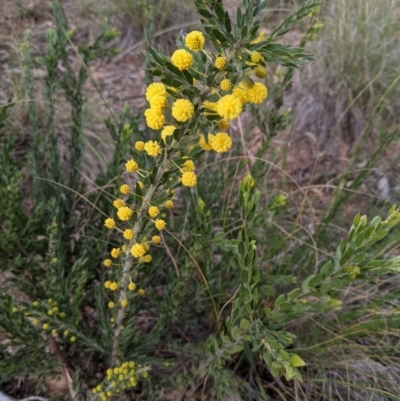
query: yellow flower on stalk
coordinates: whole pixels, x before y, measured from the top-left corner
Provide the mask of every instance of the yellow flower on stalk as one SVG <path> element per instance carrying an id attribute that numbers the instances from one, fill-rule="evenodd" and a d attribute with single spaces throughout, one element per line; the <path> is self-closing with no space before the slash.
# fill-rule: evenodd
<path id="1" fill-rule="evenodd" d="M 160 110 L 150 108 L 145 110 L 144 114 L 146 119 L 146 123 L 148 127 L 154 130 L 158 130 L 160 129 L 164 126 L 165 122 L 165 117 Z"/>
<path id="2" fill-rule="evenodd" d="M 121 300 L 120 305 L 121 303 L 122 308 L 124 308 L 128 305 L 128 301 L 126 299 L 122 299 L 124 300 Z"/>
<path id="3" fill-rule="evenodd" d="M 128 240 L 129 240 L 133 239 L 134 235 L 134 234 L 133 230 L 129 229 L 126 229 L 123 234 L 123 237 Z"/>
<path id="4" fill-rule="evenodd" d="M 116 199 L 115 201 L 114 199 L 113 206 L 118 209 L 122 207 L 126 206 L 126 204 L 124 200 L 120 199 Z"/>
<path id="5" fill-rule="evenodd" d="M 191 172 L 184 172 L 181 179 L 184 186 L 191 187 L 195 186 L 197 183 L 197 177 L 195 173 Z"/>
<path id="6" fill-rule="evenodd" d="M 227 59 L 224 57 L 220 56 L 216 58 L 215 63 L 214 63 L 216 68 L 220 70 L 224 70 L 227 66 Z"/>
<path id="7" fill-rule="evenodd" d="M 260 78 L 261 79 L 266 77 L 267 73 L 265 68 L 261 66 L 259 66 L 255 69 L 255 73 L 256 77 Z"/>
<path id="8" fill-rule="evenodd" d="M 135 148 L 136 150 L 141 152 L 142 151 L 144 150 L 145 143 L 142 141 L 137 141 L 134 146 L 135 146 Z"/>
<path id="9" fill-rule="evenodd" d="M 139 289 L 137 293 L 139 296 L 143 296 L 145 294 L 145 290 L 143 289 Z"/>
<path id="10" fill-rule="evenodd" d="M 111 282 L 112 281 L 107 280 L 106 282 L 105 280 L 104 286 L 106 289 L 110 288 Z"/>
<path id="11" fill-rule="evenodd" d="M 228 79 L 223 79 L 220 84 L 220 86 L 221 90 L 225 91 L 229 91 L 232 87 L 232 84 L 230 80 Z"/>
<path id="12" fill-rule="evenodd" d="M 205 43 L 205 39 L 203 34 L 199 31 L 192 31 L 187 35 L 185 40 L 185 44 L 190 50 L 195 51 L 199 51 L 203 49 Z"/>
<path id="13" fill-rule="evenodd" d="M 263 60 L 263 56 L 258 52 L 256 51 L 251 54 L 251 61 L 255 63 L 258 63 Z"/>
<path id="14" fill-rule="evenodd" d="M 115 223 L 114 219 L 110 218 L 107 218 L 104 223 L 105 227 L 109 229 L 113 229 L 115 227 Z"/>
<path id="15" fill-rule="evenodd" d="M 218 133 L 210 140 L 210 144 L 213 150 L 219 153 L 223 153 L 228 151 L 231 148 L 232 144 L 232 140 L 227 133 Z"/>
<path id="16" fill-rule="evenodd" d="M 150 206 L 148 210 L 148 213 L 151 218 L 153 218 L 159 215 L 160 211 L 158 207 L 156 206 Z"/>
<path id="17" fill-rule="evenodd" d="M 164 230 L 166 226 L 166 222 L 165 221 L 161 219 L 157 219 L 155 222 L 155 227 L 160 231 Z"/>
<path id="18" fill-rule="evenodd" d="M 176 128 L 175 126 L 169 125 L 167 126 L 165 126 L 163 130 L 161 132 L 161 138 L 165 141 L 167 136 L 173 135 L 174 131 Z"/>
<path id="19" fill-rule="evenodd" d="M 114 258 L 118 258 L 119 257 L 121 252 L 120 248 L 113 248 L 111 252 L 111 256 Z"/>
<path id="20" fill-rule="evenodd" d="M 132 211 L 129 207 L 125 206 L 118 209 L 117 214 L 120 220 L 124 221 L 128 221 L 131 217 L 133 212 Z"/>
<path id="21" fill-rule="evenodd" d="M 131 252 L 132 256 L 136 258 L 139 258 L 145 254 L 145 249 L 143 246 L 143 245 L 137 243 L 133 245 L 130 252 Z"/>
<path id="22" fill-rule="evenodd" d="M 194 112 L 194 107 L 192 103 L 188 100 L 186 99 L 179 99 L 174 102 L 174 103 L 172 107 L 172 115 L 177 121 L 181 122 L 185 122 L 187 121 L 193 116 Z"/>
<path id="23" fill-rule="evenodd" d="M 132 282 L 128 285 L 128 289 L 131 291 L 134 291 L 136 288 L 136 284 Z"/>
<path id="24" fill-rule="evenodd" d="M 230 126 L 229 121 L 228 121 L 224 119 L 223 119 L 219 121 L 218 122 L 218 127 L 222 130 L 227 130 L 229 127 Z"/>
<path id="25" fill-rule="evenodd" d="M 167 200 L 164 205 L 167 209 L 172 209 L 174 206 L 174 204 L 172 200 Z"/>
<path id="26" fill-rule="evenodd" d="M 160 244 L 161 240 L 161 237 L 157 235 L 156 235 L 152 237 L 152 243 L 156 245 Z"/>
<path id="27" fill-rule="evenodd" d="M 166 97 L 168 94 L 165 87 L 162 83 L 156 82 L 149 85 L 146 90 L 146 100 L 150 102 L 152 98 L 156 96 L 161 96 L 159 95 Z"/>
<path id="28" fill-rule="evenodd" d="M 151 109 L 156 110 L 161 113 L 164 111 L 167 105 L 167 98 L 164 96 L 162 96 L 158 95 L 160 96 L 155 96 L 149 101 L 151 108 Z"/>
<path id="29" fill-rule="evenodd" d="M 120 191 L 121 193 L 125 195 L 129 194 L 130 190 L 130 187 L 128 185 L 124 184 L 122 186 L 121 184 Z"/>
<path id="30" fill-rule="evenodd" d="M 118 288 L 118 284 L 116 282 L 112 282 L 109 288 L 110 288 L 111 291 L 116 291 Z"/>
<path id="31" fill-rule="evenodd" d="M 149 140 L 151 141 L 147 141 L 145 145 L 145 149 L 146 153 L 150 156 L 155 157 L 159 156 L 161 153 L 161 148 L 157 141 Z"/>
<path id="32" fill-rule="evenodd" d="M 139 167 L 137 163 L 133 159 L 126 161 L 126 171 L 131 172 L 135 172 L 137 171 Z"/>
<path id="33" fill-rule="evenodd" d="M 193 58 L 192 54 L 187 51 L 183 49 L 179 49 L 174 52 L 171 58 L 171 63 L 181 71 L 186 70 L 192 66 L 193 64 Z"/>
<path id="34" fill-rule="evenodd" d="M 195 169 L 194 162 L 191 160 L 187 160 L 181 167 L 181 169 L 185 172 L 194 171 Z"/>
<path id="35" fill-rule="evenodd" d="M 112 260 L 110 259 L 105 259 L 103 262 L 103 263 L 106 267 L 110 267 L 112 264 Z"/>
<path id="36" fill-rule="evenodd" d="M 232 95 L 226 95 L 221 98 L 218 102 L 218 107 L 217 111 L 220 116 L 227 120 L 231 120 L 235 119 L 239 116 L 242 111 L 242 104 L 240 100 L 236 97 Z"/>
<path id="37" fill-rule="evenodd" d="M 212 149 L 210 142 L 213 136 L 212 134 L 208 134 L 208 143 L 207 143 L 205 138 L 204 135 L 201 136 L 199 140 L 199 144 L 202 149 L 206 151 L 211 151 Z"/>
<path id="38" fill-rule="evenodd" d="M 250 102 L 255 104 L 259 104 L 263 102 L 268 96 L 268 90 L 265 85 L 259 82 L 257 82 L 248 92 L 248 97 Z"/>
<path id="39" fill-rule="evenodd" d="M 111 301 L 109 302 L 108 303 L 108 308 L 110 308 L 110 309 L 114 308 L 115 304 L 115 303 Z"/>

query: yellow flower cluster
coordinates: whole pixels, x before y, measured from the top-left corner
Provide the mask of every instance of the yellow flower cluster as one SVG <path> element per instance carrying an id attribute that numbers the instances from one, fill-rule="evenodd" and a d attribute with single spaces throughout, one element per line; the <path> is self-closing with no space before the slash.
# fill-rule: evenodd
<path id="1" fill-rule="evenodd" d="M 155 227 L 160 231 L 164 230 L 166 227 L 166 223 L 165 221 L 161 219 L 157 219 L 155 222 Z"/>
<path id="2" fill-rule="evenodd" d="M 223 79 L 220 84 L 220 86 L 221 90 L 225 91 L 229 91 L 232 87 L 232 84 L 230 80 L 228 79 Z"/>
<path id="3" fill-rule="evenodd" d="M 143 141 L 137 141 L 134 146 L 135 146 L 135 149 L 140 152 L 144 150 L 145 144 Z"/>
<path id="4" fill-rule="evenodd" d="M 174 52 L 171 58 L 171 63 L 181 71 L 186 70 L 191 67 L 192 67 L 193 63 L 193 58 L 192 54 L 187 51 L 183 49 L 179 49 Z"/>
<path id="5" fill-rule="evenodd" d="M 191 187 L 195 186 L 197 183 L 197 177 L 195 173 L 190 171 L 188 172 L 184 172 L 181 177 L 182 183 L 184 186 Z"/>
<path id="6" fill-rule="evenodd" d="M 204 135 L 201 136 L 199 140 L 199 144 L 202 149 L 206 151 L 211 151 L 212 149 L 210 142 L 210 141 L 213 136 L 212 134 L 208 134 L 208 143 L 207 143 L 205 138 Z"/>
<path id="7" fill-rule="evenodd" d="M 214 63 L 216 68 L 220 70 L 224 70 L 227 66 L 227 59 L 224 57 L 219 56 L 219 57 L 216 58 L 215 63 Z"/>
<path id="8" fill-rule="evenodd" d="M 199 51 L 203 49 L 205 43 L 205 39 L 203 34 L 199 31 L 193 31 L 187 35 L 185 40 L 185 44 L 189 49 L 190 50 L 195 51 Z"/>
<path id="9" fill-rule="evenodd" d="M 130 190 L 130 187 L 128 185 L 124 184 L 122 186 L 121 184 L 120 191 L 121 193 L 125 195 L 129 194 Z"/>
<path id="10" fill-rule="evenodd" d="M 258 63 L 263 60 L 263 56 L 258 52 L 253 52 L 251 55 L 251 61 L 254 63 Z"/>
<path id="11" fill-rule="evenodd" d="M 146 90 L 146 99 L 150 104 L 150 108 L 146 110 L 144 114 L 146 119 L 146 123 L 150 129 L 158 130 L 161 129 L 165 123 L 165 117 L 163 113 L 167 105 L 167 98 L 168 94 L 164 85 L 157 82 L 150 84 Z M 145 149 L 143 142 L 137 146 L 139 147 L 134 146 L 137 150 L 141 151 Z"/>
<path id="12" fill-rule="evenodd" d="M 129 229 L 126 229 L 123 233 L 123 237 L 128 240 L 129 240 L 133 239 L 134 235 L 134 234 L 133 230 Z"/>
<path id="13" fill-rule="evenodd" d="M 126 204 L 124 200 L 120 199 L 116 199 L 113 203 L 113 206 L 118 209 L 122 207 L 126 206 Z"/>
<path id="14" fill-rule="evenodd" d="M 120 220 L 124 221 L 128 221 L 131 217 L 133 212 L 132 211 L 129 207 L 125 206 L 118 209 L 117 214 Z"/>
<path id="15" fill-rule="evenodd" d="M 159 144 L 155 141 L 151 140 L 145 143 L 145 150 L 146 152 L 149 156 L 156 157 L 160 155 L 161 153 L 161 148 Z"/>
<path id="16" fill-rule="evenodd" d="M 165 123 L 165 117 L 160 110 L 150 108 L 146 110 L 144 114 L 146 119 L 146 123 L 148 127 L 154 130 L 158 130 L 162 128 Z"/>
<path id="17" fill-rule="evenodd" d="M 172 107 L 172 115 L 177 121 L 181 122 L 185 122 L 187 121 L 193 116 L 194 112 L 194 107 L 192 103 L 188 100 L 186 99 L 179 99 L 174 102 L 174 103 Z"/>
<path id="18" fill-rule="evenodd" d="M 160 236 L 156 235 L 152 237 L 152 243 L 156 245 L 159 244 L 160 244 L 161 240 Z"/>
<path id="19" fill-rule="evenodd" d="M 218 133 L 217 134 L 213 136 L 210 140 L 210 144 L 212 149 L 218 153 L 222 153 L 226 152 L 231 148 L 232 144 L 232 140 L 227 133 Z"/>
<path id="20" fill-rule="evenodd" d="M 255 73 L 256 77 L 260 78 L 261 79 L 266 77 L 267 73 L 265 68 L 261 66 L 257 66 L 255 70 Z"/>
<path id="21" fill-rule="evenodd" d="M 113 229 L 115 227 L 115 223 L 114 219 L 110 218 L 107 218 L 104 223 L 105 227 L 109 229 Z"/>
<path id="22" fill-rule="evenodd" d="M 236 96 L 232 95 L 226 95 L 221 98 L 218 102 L 217 113 L 222 117 L 227 120 L 231 120 L 235 119 L 239 116 L 242 111 L 242 104 L 240 100 Z"/>
<path id="23" fill-rule="evenodd" d="M 159 215 L 160 211 L 158 207 L 154 206 L 150 206 L 148 210 L 148 212 L 149 216 L 153 218 Z"/>
<path id="24" fill-rule="evenodd" d="M 133 245 L 130 252 L 131 252 L 131 255 L 136 258 L 139 258 L 144 255 L 146 251 L 145 250 L 144 246 L 141 244 L 136 243 L 136 244 Z"/>
<path id="25" fill-rule="evenodd" d="M 172 200 L 167 200 L 164 205 L 166 207 L 164 208 L 171 209 L 174 207 L 174 204 Z"/>
<path id="26" fill-rule="evenodd" d="M 229 121 L 228 121 L 224 119 L 223 119 L 219 121 L 218 120 L 218 125 L 219 129 L 223 130 L 227 130 L 229 127 L 230 126 Z"/>

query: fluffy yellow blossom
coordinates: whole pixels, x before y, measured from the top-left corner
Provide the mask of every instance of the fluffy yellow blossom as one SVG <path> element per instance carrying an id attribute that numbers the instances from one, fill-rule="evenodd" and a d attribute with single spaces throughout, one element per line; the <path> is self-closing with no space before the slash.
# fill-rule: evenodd
<path id="1" fill-rule="evenodd" d="M 167 209 L 172 209 L 174 206 L 174 204 L 172 200 L 167 200 L 164 205 Z"/>
<path id="2" fill-rule="evenodd" d="M 195 169 L 194 162 L 191 160 L 187 160 L 181 167 L 181 169 L 185 172 L 194 171 Z"/>
<path id="3" fill-rule="evenodd" d="M 148 212 L 149 216 L 153 218 L 159 215 L 160 211 L 158 207 L 156 206 L 150 206 L 148 210 Z"/>
<path id="4" fill-rule="evenodd" d="M 241 101 L 242 105 L 248 102 L 249 101 L 248 94 L 249 91 L 245 86 L 243 82 L 242 82 L 237 86 L 235 87 L 232 93 L 233 95 Z"/>
<path id="5" fill-rule="evenodd" d="M 258 63 L 263 60 L 263 56 L 258 52 L 256 51 L 251 54 L 251 61 L 255 63 Z"/>
<path id="6" fill-rule="evenodd" d="M 203 34 L 199 31 L 192 31 L 187 35 L 185 40 L 185 44 L 190 50 L 195 51 L 199 51 L 203 49 L 205 43 L 205 39 Z"/>
<path id="7" fill-rule="evenodd" d="M 161 154 L 161 148 L 157 141 L 149 140 L 151 141 L 147 141 L 145 145 L 145 150 L 148 155 L 154 157 L 156 157 Z"/>
<path id="8" fill-rule="evenodd" d="M 139 296 L 143 296 L 145 294 L 145 290 L 143 289 L 139 289 L 137 293 Z"/>
<path id="9" fill-rule="evenodd" d="M 150 263 L 152 260 L 152 256 L 150 255 L 145 255 L 143 258 L 143 263 Z"/>
<path id="10" fill-rule="evenodd" d="M 161 219 L 157 219 L 155 222 L 155 226 L 157 229 L 161 231 L 165 229 L 166 225 L 166 222 L 165 221 Z"/>
<path id="11" fill-rule="evenodd" d="M 136 288 L 136 284 L 132 282 L 128 285 L 128 289 L 131 291 L 134 291 Z"/>
<path id="12" fill-rule="evenodd" d="M 130 187 L 128 185 L 124 184 L 122 186 L 121 184 L 120 191 L 121 193 L 125 195 L 129 194 L 130 190 Z"/>
<path id="13" fill-rule="evenodd" d="M 124 300 L 121 300 L 120 305 L 121 303 L 122 308 L 124 308 L 128 305 L 128 301 L 126 299 L 122 299 Z"/>
<path id="14" fill-rule="evenodd" d="M 192 54 L 187 51 L 183 49 L 179 49 L 174 52 L 171 58 L 171 63 L 181 71 L 186 70 L 192 66 L 193 64 L 193 58 Z"/>
<path id="15" fill-rule="evenodd" d="M 142 141 L 137 141 L 134 146 L 135 146 L 135 148 L 136 150 L 141 152 L 142 151 L 144 150 L 145 143 Z"/>
<path id="16" fill-rule="evenodd" d="M 206 101 L 203 103 L 203 107 L 207 108 L 215 112 L 217 112 L 218 106 L 219 105 L 215 102 Z"/>
<path id="17" fill-rule="evenodd" d="M 115 223 L 114 219 L 110 218 L 107 218 L 104 223 L 105 227 L 107 227 L 109 229 L 113 229 L 115 227 Z"/>
<path id="18" fill-rule="evenodd" d="M 214 63 L 216 68 L 220 70 L 224 70 L 227 66 L 227 61 L 225 57 L 222 57 L 220 56 L 216 58 L 215 63 Z"/>
<path id="19" fill-rule="evenodd" d="M 129 229 L 126 229 L 123 234 L 123 237 L 128 240 L 130 240 L 134 237 L 134 233 L 133 230 Z"/>
<path id="20" fill-rule="evenodd" d="M 107 280 L 106 282 L 105 280 L 104 286 L 106 289 L 110 288 L 111 282 L 112 281 Z"/>
<path id="21" fill-rule="evenodd" d="M 137 163 L 133 159 L 126 161 L 126 171 L 131 172 L 135 172 L 137 171 L 139 167 Z"/>
<path id="22" fill-rule="evenodd" d="M 266 69 L 264 67 L 260 66 L 259 66 L 255 69 L 255 73 L 256 77 L 257 77 L 261 79 L 261 78 L 265 78 L 267 74 Z"/>
<path id="23" fill-rule="evenodd" d="M 112 282 L 109 288 L 110 288 L 111 291 L 116 291 L 118 288 L 118 284 L 116 282 Z"/>
<path id="24" fill-rule="evenodd" d="M 160 244 L 161 240 L 161 237 L 157 235 L 156 235 L 154 236 L 153 236 L 151 240 L 152 240 L 152 243 L 158 245 L 156 244 Z"/>
<path id="25" fill-rule="evenodd" d="M 144 255 L 145 253 L 145 249 L 142 244 L 139 244 L 137 243 L 132 246 L 131 251 L 130 251 L 133 257 L 138 258 Z"/>
<path id="26" fill-rule="evenodd" d="M 195 173 L 191 172 L 184 172 L 182 175 L 182 183 L 184 186 L 191 187 L 195 186 L 197 182 L 197 177 Z"/>
<path id="27" fill-rule="evenodd" d="M 251 103 L 258 104 L 262 103 L 267 97 L 268 95 L 268 90 L 265 85 L 259 82 L 258 82 L 249 90 L 248 94 L 249 100 Z"/>
<path id="28" fill-rule="evenodd" d="M 112 264 L 112 260 L 110 259 L 105 259 L 103 262 L 103 263 L 106 267 L 110 267 Z"/>
<path id="29" fill-rule="evenodd" d="M 148 127 L 154 130 L 158 130 L 160 129 L 164 126 L 165 122 L 165 117 L 160 110 L 150 108 L 145 110 L 144 114 L 146 119 L 146 123 Z"/>
<path id="30" fill-rule="evenodd" d="M 220 88 L 224 91 L 228 91 L 232 88 L 232 84 L 230 80 L 228 79 L 223 79 L 220 84 Z"/>
<path id="31" fill-rule="evenodd" d="M 47 330 L 49 328 L 49 324 L 48 323 L 44 323 L 42 326 L 43 331 L 44 330 Z"/>
<path id="32" fill-rule="evenodd" d="M 223 119 L 219 121 L 218 122 L 218 127 L 222 130 L 226 130 L 228 129 L 230 124 L 228 123 L 230 122 L 224 119 Z"/>
<path id="33" fill-rule="evenodd" d="M 146 100 L 150 102 L 152 98 L 156 96 L 160 96 L 160 95 L 165 97 L 168 95 L 165 87 L 162 83 L 156 82 L 149 85 L 146 90 Z"/>
<path id="34" fill-rule="evenodd" d="M 115 303 L 111 301 L 109 302 L 108 303 L 108 308 L 110 308 L 110 309 L 114 308 L 115 304 Z"/>
<path id="35" fill-rule="evenodd" d="M 175 126 L 169 125 L 167 126 L 165 126 L 163 130 L 161 132 L 161 138 L 165 141 L 167 136 L 173 135 L 174 131 L 176 128 Z"/>
<path id="36" fill-rule="evenodd" d="M 212 134 L 208 134 L 208 143 L 207 143 L 205 138 L 204 135 L 201 136 L 199 140 L 199 144 L 202 149 L 207 151 L 211 151 L 212 149 L 210 142 L 213 136 Z"/>
<path id="37" fill-rule="evenodd" d="M 211 146 L 213 150 L 219 153 L 222 153 L 226 152 L 231 148 L 232 144 L 232 140 L 227 133 L 217 133 L 210 141 Z"/>
<path id="38" fill-rule="evenodd" d="M 117 214 L 120 220 L 124 221 L 128 221 L 132 215 L 133 212 L 132 211 L 129 207 L 125 206 L 118 209 Z"/>
<path id="39" fill-rule="evenodd" d="M 236 97 L 232 95 L 226 95 L 221 98 L 218 102 L 218 114 L 225 119 L 230 120 L 236 119 L 240 114 L 242 111 L 242 104 L 240 100 Z"/>
<path id="40" fill-rule="evenodd" d="M 114 199 L 113 206 L 118 209 L 122 207 L 126 206 L 126 204 L 124 200 L 120 199 L 116 199 L 115 201 Z"/>
<path id="41" fill-rule="evenodd" d="M 119 257 L 121 252 L 120 248 L 113 248 L 111 252 L 111 256 L 114 258 L 118 258 Z"/>
<path id="42" fill-rule="evenodd" d="M 160 96 L 155 96 L 149 101 L 151 108 L 151 109 L 156 110 L 161 113 L 164 111 L 167 105 L 167 99 L 165 96 L 159 95 Z"/>
<path id="43" fill-rule="evenodd" d="M 172 115 L 177 121 L 184 122 L 188 121 L 193 115 L 194 113 L 194 107 L 192 103 L 188 100 L 186 99 L 179 99 L 174 102 L 174 103 L 172 107 Z"/>

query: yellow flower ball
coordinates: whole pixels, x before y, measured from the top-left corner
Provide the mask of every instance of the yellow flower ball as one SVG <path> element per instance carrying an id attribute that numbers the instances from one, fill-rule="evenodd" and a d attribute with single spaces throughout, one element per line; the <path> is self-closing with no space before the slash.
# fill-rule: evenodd
<path id="1" fill-rule="evenodd" d="M 136 258 L 139 258 L 145 254 L 145 249 L 143 246 L 143 245 L 137 243 L 133 245 L 130 252 L 131 252 L 132 256 Z"/>
<path id="2" fill-rule="evenodd" d="M 111 283 L 112 282 L 108 280 L 104 283 L 104 287 L 106 288 L 110 288 Z"/>
<path id="3" fill-rule="evenodd" d="M 115 303 L 111 301 L 109 302 L 108 303 L 108 308 L 110 308 L 110 309 L 114 308 L 115 304 Z"/>
<path id="4" fill-rule="evenodd" d="M 124 308 L 128 305 L 128 302 L 125 298 L 123 301 L 122 299 L 120 303 L 123 309 Z"/>
<path id="5" fill-rule="evenodd" d="M 135 148 L 136 150 L 141 152 L 142 151 L 144 150 L 145 143 L 142 141 L 137 141 L 135 144 Z"/>
<path id="6" fill-rule="evenodd" d="M 117 214 L 120 220 L 124 221 L 128 221 L 131 217 L 133 212 L 132 211 L 129 207 L 125 206 L 118 209 Z"/>
<path id="7" fill-rule="evenodd" d="M 217 133 L 212 139 L 210 142 L 211 146 L 213 150 L 219 153 L 223 153 L 228 151 L 231 148 L 232 144 L 232 140 L 227 133 Z"/>
<path id="8" fill-rule="evenodd" d="M 154 130 L 158 130 L 162 128 L 164 126 L 165 122 L 165 117 L 160 110 L 150 108 L 150 109 L 145 110 L 144 114 L 146 119 L 146 123 L 148 127 Z"/>
<path id="9" fill-rule="evenodd" d="M 258 82 L 248 91 L 249 100 L 251 103 L 258 104 L 262 103 L 268 96 L 268 90 L 265 85 L 259 82 Z"/>
<path id="10" fill-rule="evenodd" d="M 219 57 L 216 58 L 215 63 L 214 63 L 216 68 L 220 70 L 224 70 L 227 66 L 227 59 L 224 57 L 219 56 Z"/>
<path id="11" fill-rule="evenodd" d="M 218 102 L 218 114 L 222 117 L 227 120 L 231 120 L 235 119 L 239 116 L 242 111 L 242 104 L 240 100 L 236 97 L 232 95 L 226 95 L 221 98 Z"/>
<path id="12" fill-rule="evenodd" d="M 155 222 L 155 227 L 159 230 L 161 231 L 165 229 L 166 225 L 166 222 L 165 221 L 161 219 L 157 219 Z"/>
<path id="13" fill-rule="evenodd" d="M 174 204 L 172 200 L 167 200 L 164 205 L 167 209 L 172 209 L 174 206 Z"/>
<path id="14" fill-rule="evenodd" d="M 112 291 L 116 291 L 118 288 L 118 284 L 116 282 L 112 282 L 110 286 L 110 290 Z"/>
<path id="15" fill-rule="evenodd" d="M 48 330 L 49 326 L 49 324 L 48 323 L 44 323 L 42 326 L 43 331 L 44 330 Z"/>
<path id="16" fill-rule="evenodd" d="M 165 87 L 162 83 L 156 82 L 149 85 L 146 90 L 146 100 L 150 102 L 152 98 L 156 96 L 161 96 L 159 95 L 166 97 L 168 94 Z"/>
<path id="17" fill-rule="evenodd" d="M 132 159 L 126 162 L 126 171 L 131 172 L 135 172 L 137 171 L 139 167 L 137 163 Z"/>
<path id="18" fill-rule="evenodd" d="M 226 130 L 228 129 L 230 125 L 229 121 L 228 121 L 224 119 L 223 119 L 219 121 L 218 122 L 218 127 L 222 130 Z"/>
<path id="19" fill-rule="evenodd" d="M 144 258 L 144 263 L 149 263 L 153 260 L 152 259 L 151 255 L 145 255 Z"/>
<path id="20" fill-rule="evenodd" d="M 71 342 L 75 342 L 76 341 L 76 337 L 75 336 L 71 336 L 70 339 Z"/>
<path id="21" fill-rule="evenodd" d="M 197 177 L 195 173 L 191 172 L 184 172 L 182 175 L 182 183 L 184 186 L 191 187 L 195 186 L 197 183 Z"/>
<path id="22" fill-rule="evenodd" d="M 186 70 L 191 67 L 192 67 L 193 63 L 193 56 L 187 51 L 183 49 L 179 49 L 174 52 L 171 58 L 171 63 L 181 71 Z"/>
<path id="23" fill-rule="evenodd" d="M 203 34 L 199 31 L 192 31 L 186 36 L 185 43 L 186 47 L 193 51 L 199 51 L 203 49 L 205 43 L 205 39 Z"/>
<path id="24" fill-rule="evenodd" d="M 266 77 L 267 73 L 265 68 L 261 66 L 259 66 L 255 69 L 255 73 L 256 77 L 260 78 L 261 79 Z"/>
<path id="25" fill-rule="evenodd" d="M 103 263 L 106 267 L 110 267 L 112 264 L 112 260 L 110 259 L 105 259 L 103 262 Z"/>
<path id="26" fill-rule="evenodd" d="M 163 130 L 161 132 L 161 138 L 165 141 L 167 136 L 173 135 L 174 131 L 176 128 L 175 126 L 169 125 L 167 126 L 165 126 Z"/>
<path id="27" fill-rule="evenodd" d="M 263 56 L 258 52 L 253 52 L 251 55 L 251 61 L 255 63 L 258 63 L 263 60 Z"/>
<path id="28" fill-rule="evenodd" d="M 229 91 L 232 87 L 232 84 L 230 80 L 228 79 L 223 79 L 220 84 L 220 86 L 221 90 L 225 91 Z"/>
<path id="29" fill-rule="evenodd" d="M 167 98 L 164 96 L 155 96 L 150 100 L 149 104 L 150 102 L 151 109 L 159 111 L 161 113 L 164 111 L 167 105 Z"/>
<path id="30" fill-rule="evenodd" d="M 126 229 L 123 234 L 123 237 L 128 240 L 129 240 L 133 239 L 134 235 L 134 234 L 133 230 L 129 229 Z"/>
<path id="31" fill-rule="evenodd" d="M 109 229 L 113 229 L 115 227 L 115 223 L 114 219 L 110 218 L 107 218 L 104 223 L 105 227 L 107 227 Z"/>
<path id="32" fill-rule="evenodd" d="M 113 248 L 111 252 L 111 256 L 114 258 L 118 258 L 119 257 L 121 252 L 120 248 Z"/>
<path id="33" fill-rule="evenodd" d="M 181 167 L 181 169 L 185 172 L 194 171 L 195 169 L 194 162 L 191 160 L 187 160 Z"/>
<path id="34" fill-rule="evenodd" d="M 113 206 L 118 209 L 122 207 L 126 206 L 126 204 L 124 200 L 120 199 L 116 199 L 113 203 Z"/>
<path id="35" fill-rule="evenodd" d="M 143 296 L 145 294 L 145 290 L 143 289 L 139 289 L 137 293 L 139 296 Z"/>
<path id="36" fill-rule="evenodd" d="M 151 141 L 146 142 L 145 146 L 145 150 L 148 155 L 154 157 L 156 157 L 160 155 L 161 153 L 161 148 L 157 141 L 149 140 Z"/>
<path id="37" fill-rule="evenodd" d="M 160 244 L 161 240 L 161 237 L 157 235 L 156 235 L 152 237 L 152 243 L 158 245 L 156 244 Z"/>
<path id="38" fill-rule="evenodd" d="M 149 207 L 148 212 L 149 216 L 153 218 L 159 215 L 160 211 L 158 207 L 154 206 L 150 206 L 152 207 Z"/>
<path id="39" fill-rule="evenodd" d="M 172 107 L 172 114 L 173 116 L 177 121 L 184 122 L 188 121 L 193 115 L 194 113 L 194 107 L 192 103 L 188 100 L 186 99 L 179 99 L 174 102 L 174 103 Z"/>
<path id="40" fill-rule="evenodd" d="M 134 291 L 136 288 L 136 284 L 132 282 L 128 285 L 128 289 L 131 291 Z"/>
<path id="41" fill-rule="evenodd" d="M 199 144 L 202 149 L 206 151 L 211 151 L 212 149 L 210 142 L 213 136 L 212 134 L 208 134 L 208 143 L 207 143 L 205 138 L 204 135 L 201 136 L 199 140 Z"/>
<path id="42" fill-rule="evenodd" d="M 242 81 L 239 85 L 235 87 L 232 93 L 233 95 L 241 101 L 242 105 L 243 105 L 249 101 L 248 94 L 249 90 L 247 89 Z"/>
<path id="43" fill-rule="evenodd" d="M 128 185 L 124 184 L 122 186 L 121 184 L 120 191 L 121 193 L 125 195 L 129 194 L 130 190 L 130 187 Z"/>

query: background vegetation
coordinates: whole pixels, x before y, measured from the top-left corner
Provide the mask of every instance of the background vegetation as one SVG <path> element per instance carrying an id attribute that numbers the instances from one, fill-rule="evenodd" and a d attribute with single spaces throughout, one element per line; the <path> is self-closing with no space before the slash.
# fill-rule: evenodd
<path id="1" fill-rule="evenodd" d="M 152 372 L 135 391 L 119 399 L 217 400 L 400 400 L 400 378 L 400 280 L 397 263 L 357 280 L 349 280 L 334 297 L 306 294 L 303 301 L 319 307 L 297 313 L 282 312 L 270 330 L 283 330 L 297 337 L 288 349 L 307 363 L 299 369 L 304 381 L 276 377 L 249 344 L 201 373 L 201 360 L 219 354 L 218 328 L 232 312 L 232 300 L 241 281 L 236 240 L 243 216 L 239 201 L 238 184 L 250 170 L 260 191 L 259 206 L 250 226 L 257 244 L 257 265 L 260 272 L 258 291 L 263 309 L 279 310 L 282 295 L 300 286 L 308 276 L 317 273 L 336 252 L 342 238 L 349 239 L 348 232 L 357 213 L 384 217 L 392 204 L 399 204 L 398 159 L 399 150 L 400 0 L 325 0 L 313 15 L 309 10 L 276 36 L 279 43 L 305 47 L 315 60 L 297 70 L 268 63 L 265 81 L 270 93 L 267 103 L 251 108 L 229 129 L 235 143 L 228 156 L 203 155 L 197 168 L 199 180 L 196 191 L 176 190 L 174 210 L 165 215 L 172 235 L 165 234 L 165 247 L 159 247 L 139 280 L 147 295 L 137 299 L 122 336 L 124 358 L 152 368 Z M 85 0 L 48 3 L 44 1 L 17 2 L 5 0 L 1 5 L 0 50 L 0 169 L 0 390 L 18 399 L 35 394 L 51 399 L 88 399 L 89 390 L 101 382 L 110 363 L 106 356 L 112 342 L 104 283 L 107 273 L 101 262 L 118 242 L 104 227 L 104 217 L 112 214 L 112 199 L 117 196 L 122 165 L 132 153 L 132 143 L 155 136 L 143 123 L 145 83 L 152 82 L 140 52 L 160 43 L 169 55 L 175 48 L 175 39 L 181 29 L 187 33 L 199 23 L 192 1 Z M 306 3 L 299 0 L 271 0 L 262 14 L 261 31 L 272 36 L 283 21 Z M 371 245 L 355 250 L 370 260 L 398 260 L 399 231 L 397 227 Z M 58 337 L 47 336 L 35 320 L 21 311 L 38 301 L 42 312 L 57 307 L 66 320 L 54 322 Z M 223 1 L 232 16 L 242 2 Z M 197 271 L 199 264 L 207 280 L 206 286 Z"/>

